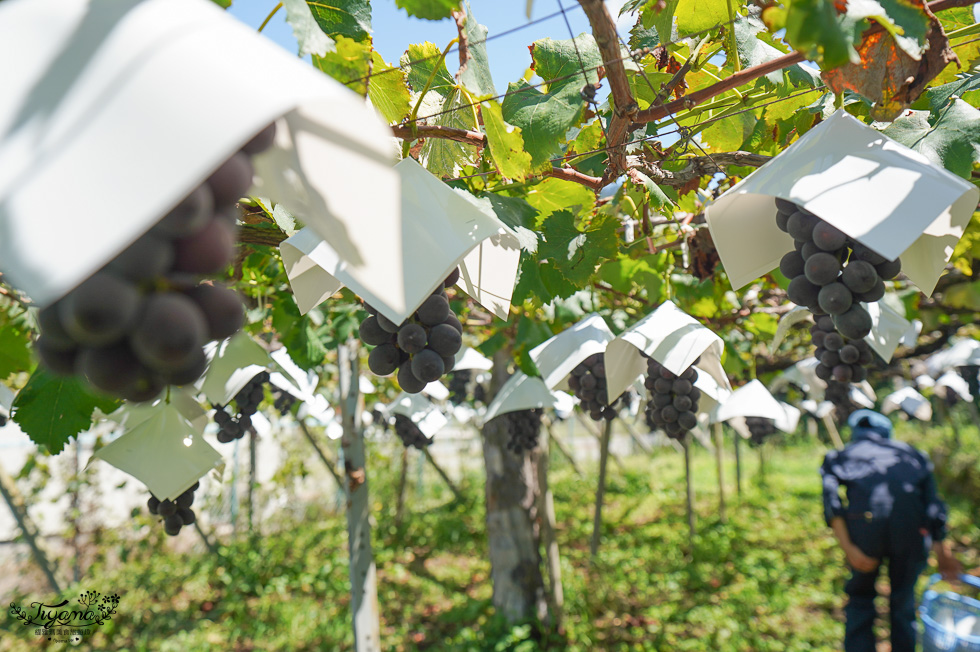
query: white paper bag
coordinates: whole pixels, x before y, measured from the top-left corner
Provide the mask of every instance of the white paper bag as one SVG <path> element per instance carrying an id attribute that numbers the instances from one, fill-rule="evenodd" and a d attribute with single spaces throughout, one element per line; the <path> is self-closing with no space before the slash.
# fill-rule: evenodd
<path id="1" fill-rule="evenodd" d="M 929 374 L 934 377 L 938 377 L 945 371 L 959 366 L 972 365 L 980 365 L 980 342 L 967 338 L 953 340 L 951 346 L 928 357 L 925 362 Z"/>
<path id="2" fill-rule="evenodd" d="M 527 376 L 522 372 L 518 371 L 507 380 L 488 407 L 483 419 L 484 423 L 506 413 L 537 408 L 547 408 L 552 407 L 556 404 L 557 400 L 541 378 Z"/>
<path id="3" fill-rule="evenodd" d="M 667 301 L 608 344 L 604 354 L 609 402 L 616 399 L 637 377 L 646 374 L 647 364 L 644 354 L 658 361 L 674 374 L 680 375 L 700 356 L 699 371 L 710 375 L 720 387 L 730 391 L 731 386 L 721 364 L 724 344 L 718 336 L 671 302 Z"/>
<path id="4" fill-rule="evenodd" d="M 953 392 L 960 399 L 966 401 L 972 401 L 972 396 L 969 390 L 969 386 L 966 380 L 958 373 L 951 369 L 938 378 L 935 385 L 934 390 L 937 395 L 946 398 L 949 392 Z"/>
<path id="5" fill-rule="evenodd" d="M 256 160 L 259 193 L 282 203 L 317 231 L 334 234 L 336 247 L 354 260 L 359 252 L 336 234 L 352 237 L 359 231 L 384 232 L 398 220 L 398 179 L 392 169 L 391 132 L 360 97 L 204 0 L 7 0 L 0 4 L 0 58 L 4 88 L 0 108 L 0 266 L 11 282 L 43 306 L 58 299 L 134 241 L 263 127 L 281 117 L 276 146 Z"/>
<path id="6" fill-rule="evenodd" d="M 781 401 L 779 403 L 783 410 L 783 415 L 775 419 L 775 427 L 783 432 L 788 434 L 796 431 L 801 417 L 801 412 L 798 408 Z"/>
<path id="7" fill-rule="evenodd" d="M 399 217 L 394 224 L 372 226 L 362 239 L 352 244 L 361 254 L 356 262 L 335 245 L 336 237 L 309 229 L 302 230 L 280 244 L 284 264 L 298 308 L 305 314 L 345 285 L 396 324 L 401 324 L 459 265 L 461 274 L 458 286 L 500 318 L 507 319 L 520 259 L 520 246 L 517 237 L 490 209 L 467 193 L 453 190 L 411 158 L 407 158 L 394 167 L 401 180 L 402 194 Z"/>
<path id="8" fill-rule="evenodd" d="M 463 346 L 456 355 L 453 370 L 473 370 L 490 371 L 493 365 L 492 361 L 478 352 L 474 348 Z"/>
<path id="9" fill-rule="evenodd" d="M 964 231 L 980 199 L 980 188 L 936 166 L 922 155 L 898 143 L 840 110 L 722 195 L 706 209 L 706 219 L 720 257 L 733 288 L 738 289 L 777 267 L 782 256 L 793 248 L 793 238 L 776 228 L 774 196 L 795 202 L 890 260 L 901 256 L 905 274 L 926 294 L 931 294 L 942 271 Z"/>
<path id="10" fill-rule="evenodd" d="M 794 385 L 806 394 L 809 399 L 818 401 L 823 399 L 826 382 L 816 376 L 815 370 L 820 362 L 814 358 L 808 357 L 785 370 L 772 381 L 770 388 L 772 392 L 778 392 L 788 385 Z"/>
<path id="11" fill-rule="evenodd" d="M 11 390 L 6 385 L 0 384 L 0 414 L 8 417 L 16 394 Z"/>
<path id="12" fill-rule="evenodd" d="M 780 403 L 759 380 L 754 379 L 733 391 L 726 401 L 717 407 L 711 416 L 712 422 L 727 421 L 735 417 L 761 417 L 775 420 L 786 418 L 785 411 Z"/>
<path id="13" fill-rule="evenodd" d="M 930 401 L 912 387 L 903 387 L 888 395 L 882 402 L 881 410 L 882 414 L 889 414 L 899 408 L 911 417 L 924 421 L 931 421 L 933 412 Z"/>
<path id="14" fill-rule="evenodd" d="M 566 378 L 576 366 L 591 355 L 602 352 L 615 337 L 601 316 L 593 312 L 572 326 L 550 338 L 530 351 L 530 356 L 542 375 L 542 380 L 549 389 L 567 389 Z"/>
<path id="15" fill-rule="evenodd" d="M 195 385 L 213 405 L 227 405 L 242 388 L 256 375 L 267 370 L 271 362 L 269 353 L 244 332 L 240 332 L 230 338 L 222 341 L 209 343 L 204 349 L 209 358 L 209 366 L 204 376 Z"/>
<path id="16" fill-rule="evenodd" d="M 206 442 L 195 426 L 182 415 L 177 403 L 162 403 L 154 408 L 151 417 L 141 420 L 122 435 L 93 454 L 93 458 L 101 459 L 131 475 L 144 484 L 160 500 L 176 498 L 210 470 L 221 460 L 220 454 Z"/>
<path id="17" fill-rule="evenodd" d="M 439 410 L 437 406 L 426 398 L 418 394 L 410 394 L 402 392 L 390 405 L 386 406 L 386 413 L 391 416 L 399 414 L 410 419 L 429 440 L 449 422 L 448 418 Z"/>

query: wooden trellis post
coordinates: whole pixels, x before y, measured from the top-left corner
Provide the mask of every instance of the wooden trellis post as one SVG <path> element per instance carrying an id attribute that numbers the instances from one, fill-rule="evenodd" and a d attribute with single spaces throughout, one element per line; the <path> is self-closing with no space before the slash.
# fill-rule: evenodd
<path id="1" fill-rule="evenodd" d="M 720 422 L 713 425 L 713 430 L 715 442 L 715 453 L 718 479 L 719 501 L 719 518 L 722 523 L 727 522 L 727 518 L 725 497 L 724 476 L 723 439 L 723 432 L 722 425 Z"/>
<path id="2" fill-rule="evenodd" d="M 594 565 L 600 541 L 602 521 L 602 509 L 606 484 L 606 477 L 612 428 L 612 420 L 605 420 L 600 441 L 600 463 L 598 483 L 595 504 L 593 531 L 590 544 L 590 562 Z"/>

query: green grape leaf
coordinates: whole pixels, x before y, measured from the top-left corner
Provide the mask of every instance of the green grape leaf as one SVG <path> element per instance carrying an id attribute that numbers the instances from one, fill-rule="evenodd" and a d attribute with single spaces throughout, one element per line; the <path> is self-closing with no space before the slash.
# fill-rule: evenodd
<path id="1" fill-rule="evenodd" d="M 744 68 L 760 65 L 785 55 L 785 51 L 778 48 L 772 41 L 767 39 L 769 35 L 762 21 L 754 16 L 740 17 L 735 23 L 733 28 L 740 62 Z M 819 77 L 797 63 L 787 68 L 770 73 L 764 77 L 770 84 L 778 86 L 790 85 L 794 87 L 804 85 L 812 88 L 821 84 Z"/>
<path id="2" fill-rule="evenodd" d="M 634 170 L 634 174 L 636 178 L 640 179 L 646 192 L 652 207 L 659 210 L 669 207 L 673 207 L 673 203 L 656 183 L 646 175 L 638 170 Z"/>
<path id="3" fill-rule="evenodd" d="M 681 0 L 667 0 L 663 2 L 648 2 L 640 12 L 640 24 L 646 29 L 654 28 L 663 41 L 676 41 L 677 32 L 674 28 L 674 15 Z"/>
<path id="4" fill-rule="evenodd" d="M 541 278 L 539 264 L 535 256 L 529 252 L 522 252 L 517 279 L 512 297 L 512 305 L 519 307 L 526 301 L 530 300 L 537 305 L 550 303 L 553 298 L 545 287 Z"/>
<path id="5" fill-rule="evenodd" d="M 456 83 L 446 67 L 441 49 L 433 43 L 426 42 L 419 44 L 412 44 L 401 58 L 401 67 L 407 69 L 407 83 L 413 92 L 412 103 L 417 101 L 418 94 L 422 92 L 430 78 L 432 79 L 429 89 L 421 103 L 418 115 L 423 118 L 440 112 L 446 99 L 456 88 Z"/>
<path id="6" fill-rule="evenodd" d="M 541 233 L 543 240 L 539 247 L 539 258 L 549 260 L 562 274 L 565 278 L 580 287 L 584 285 L 593 274 L 597 265 L 605 258 L 614 257 L 618 252 L 619 243 L 617 231 L 621 224 L 617 218 L 610 216 L 596 219 L 582 232 L 575 225 L 575 218 L 569 210 L 561 210 L 553 213 L 542 222 Z"/>
<path id="7" fill-rule="evenodd" d="M 633 50 L 648 48 L 653 49 L 662 43 L 657 28 L 652 25 L 645 27 L 643 23 L 642 16 L 638 16 L 637 21 L 630 30 L 629 47 Z"/>
<path id="8" fill-rule="evenodd" d="M 582 185 L 567 180 L 549 177 L 529 189 L 525 197 L 528 203 L 538 211 L 538 220 L 536 227 L 540 225 L 547 216 L 558 210 L 571 210 L 576 217 L 586 213 L 591 213 L 595 204 L 595 194 L 590 190 Z"/>
<path id="9" fill-rule="evenodd" d="M 834 0 L 791 0 L 786 15 L 785 37 L 792 47 L 808 54 L 808 58 L 818 61 L 823 69 L 830 69 L 851 62 L 857 63 L 859 58 L 854 47 L 853 38 L 839 23 Z"/>
<path id="10" fill-rule="evenodd" d="M 377 51 L 372 51 L 372 76 L 368 87 L 369 97 L 372 104 L 389 123 L 398 123 L 409 116 L 412 107 L 411 100 L 411 95 L 406 84 L 407 76 L 405 71 L 387 64 Z"/>
<path id="11" fill-rule="evenodd" d="M 531 156 L 524 149 L 524 144 L 520 128 L 505 123 L 500 104 L 494 100 L 482 104 L 482 115 L 491 157 L 502 175 L 511 179 L 522 181 L 531 173 Z"/>
<path id="12" fill-rule="evenodd" d="M 485 199 L 489 202 L 492 210 L 499 219 L 515 231 L 522 249 L 531 253 L 536 253 L 538 244 L 538 236 L 534 230 L 536 219 L 538 213 L 536 209 L 523 199 L 518 197 L 509 197 L 493 193 L 489 193 L 479 198 Z"/>
<path id="13" fill-rule="evenodd" d="M 53 455 L 60 453 L 71 438 L 91 427 L 93 411 L 97 408 L 107 415 L 119 405 L 120 401 L 90 392 L 78 377 L 55 376 L 38 367 L 31 376 L 26 385 L 17 395 L 13 403 L 12 418 L 33 441 Z"/>
<path id="14" fill-rule="evenodd" d="M 312 55 L 313 66 L 362 95 L 367 91 L 366 77 L 368 76 L 372 53 L 370 42 L 360 43 L 347 37 L 339 36 L 336 40 L 336 49 L 322 56 Z"/>
<path id="15" fill-rule="evenodd" d="M 924 111 L 911 111 L 894 121 L 883 133 L 897 141 L 923 154 L 933 162 L 964 178 L 970 178 L 973 164 L 980 160 L 980 112 L 962 100 L 956 99 L 937 115 Z"/>
<path id="16" fill-rule="evenodd" d="M 660 303 L 664 283 L 661 270 L 664 266 L 665 252 L 659 254 L 649 255 L 639 259 L 634 259 L 623 256 L 604 262 L 599 269 L 599 278 L 615 290 L 626 295 L 634 295 L 637 287 L 642 288 L 648 300 L 654 303 Z"/>
<path id="17" fill-rule="evenodd" d="M 550 157 L 560 153 L 560 144 L 566 140 L 566 134 L 581 117 L 586 105 L 580 94 L 587 82 L 598 84 L 597 68 L 603 63 L 593 36 L 583 34 L 572 40 L 557 41 L 547 38 L 535 42 L 532 47 L 535 70 L 543 79 L 552 81 L 546 94 L 524 82 L 510 84 L 502 105 L 503 119 L 522 130 L 525 148 L 531 154 L 533 170 L 538 171 L 550 166 Z M 583 64 L 587 72 L 583 76 L 582 69 Z"/>
<path id="18" fill-rule="evenodd" d="M 459 74 L 460 83 L 473 95 L 479 98 L 493 97 L 497 95 L 492 78 L 487 52 L 486 41 L 488 33 L 487 27 L 477 22 L 472 13 L 470 3 L 466 1 L 464 30 L 468 43 L 469 58 Z"/>
<path id="19" fill-rule="evenodd" d="M 541 280 L 548 292 L 552 295 L 554 299 L 566 299 L 574 295 L 580 289 L 566 277 L 554 262 L 548 261 L 539 264 L 539 268 Z"/>
<path id="20" fill-rule="evenodd" d="M 310 318 L 305 317 L 299 320 L 291 330 L 285 333 L 280 333 L 280 339 L 282 343 L 289 351 L 290 355 L 297 365 L 306 370 L 312 369 L 322 364 L 327 354 L 327 348 L 323 337 L 318 334 Z"/>
<path id="21" fill-rule="evenodd" d="M 371 8 L 369 0 L 307 0 L 310 12 L 324 33 L 335 39 L 339 36 L 343 36 L 359 42 L 369 42 L 371 30 Z"/>
<path id="22" fill-rule="evenodd" d="M 215 4 L 222 8 L 226 9 L 230 7 L 232 3 L 232 0 L 212 0 Z"/>
<path id="23" fill-rule="evenodd" d="M 950 100 L 954 95 L 962 99 L 966 93 L 980 90 L 980 73 L 975 73 L 952 82 L 933 87 L 927 90 L 927 95 L 930 109 L 933 113 L 937 113 L 946 107 Z"/>
<path id="24" fill-rule="evenodd" d="M 28 370 L 32 364 L 31 351 L 31 338 L 29 330 L 18 328 L 14 323 L 9 323 L 0 328 L 0 379 L 4 379 L 11 374 Z"/>
<path id="25" fill-rule="evenodd" d="M 453 10 L 459 9 L 459 0 L 396 0 L 396 6 L 401 9 L 404 9 L 409 16 L 429 20 L 440 20 L 450 17 Z"/>
<path id="26" fill-rule="evenodd" d="M 712 29 L 728 20 L 727 0 L 686 0 L 677 4 L 675 12 L 678 32 L 684 36 Z"/>
<path id="27" fill-rule="evenodd" d="M 452 177 L 458 176 L 461 166 L 474 164 L 478 156 L 475 146 L 441 138 L 430 138 L 425 141 L 419 153 L 419 161 L 431 172 L 439 176 Z M 474 131 L 479 129 L 474 113 L 462 91 L 454 87 L 450 91 L 436 116 L 429 120 L 429 124 Z"/>
<path id="28" fill-rule="evenodd" d="M 320 56 L 335 50 L 335 41 L 325 33 L 314 17 L 309 4 L 304 0 L 283 0 L 283 7 L 286 12 L 286 22 L 291 26 L 299 48 L 299 57 L 313 54 Z"/>

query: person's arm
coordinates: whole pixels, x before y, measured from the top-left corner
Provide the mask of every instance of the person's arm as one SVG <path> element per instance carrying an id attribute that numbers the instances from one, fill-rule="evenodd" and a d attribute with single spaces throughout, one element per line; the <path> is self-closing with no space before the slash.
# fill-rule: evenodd
<path id="1" fill-rule="evenodd" d="M 864 553 L 851 541 L 845 519 L 839 516 L 831 518 L 830 525 L 851 567 L 858 571 L 867 573 L 873 571 L 878 567 L 880 560 L 869 556 Z"/>
<path id="2" fill-rule="evenodd" d="M 926 504 L 926 526 L 925 531 L 933 540 L 932 549 L 936 556 L 938 569 L 944 579 L 948 581 L 957 580 L 962 571 L 962 567 L 960 563 L 952 554 L 949 544 L 945 539 L 947 532 L 947 507 L 938 494 L 934 473 L 934 468 L 927 455 L 923 455 L 928 472 L 923 484 L 923 494 Z"/>
<path id="3" fill-rule="evenodd" d="M 948 541 L 944 540 L 942 541 L 937 541 L 932 544 L 932 549 L 936 556 L 938 569 L 944 579 L 948 581 L 958 580 L 962 570 L 962 565 L 952 554 Z"/>
<path id="4" fill-rule="evenodd" d="M 835 517 L 844 517 L 845 511 L 841 499 L 839 490 L 840 484 L 840 480 L 834 472 L 833 466 L 837 458 L 837 451 L 831 451 L 826 455 L 820 470 L 823 488 L 823 503 L 825 520 L 828 526 L 832 526 L 832 522 Z"/>

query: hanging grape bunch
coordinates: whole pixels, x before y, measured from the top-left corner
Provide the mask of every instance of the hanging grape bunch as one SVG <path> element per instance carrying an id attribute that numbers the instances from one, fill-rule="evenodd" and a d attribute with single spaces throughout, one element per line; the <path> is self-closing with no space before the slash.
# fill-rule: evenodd
<path id="1" fill-rule="evenodd" d="M 399 414 L 395 414 L 394 419 L 394 429 L 396 434 L 402 442 L 405 447 L 414 447 L 421 450 L 432 443 L 432 439 L 428 438 L 409 417 Z"/>
<path id="2" fill-rule="evenodd" d="M 273 406 L 281 415 L 285 415 L 290 411 L 297 400 L 292 394 L 280 388 L 275 388 L 273 391 Z"/>
<path id="3" fill-rule="evenodd" d="M 206 370 L 207 360 L 202 348 L 208 341 L 225 339 L 239 330 L 245 319 L 239 294 L 224 285 L 199 282 L 200 278 L 219 275 L 234 259 L 237 230 L 237 201 L 251 186 L 253 174 L 251 156 L 268 148 L 273 142 L 276 127 L 270 125 L 242 147 L 147 232 L 110 262 L 55 303 L 38 312 L 40 335 L 35 346 L 42 364 L 57 375 L 78 375 L 102 392 L 136 402 L 153 400 L 167 384 L 186 385 L 195 382 Z"/>
<path id="4" fill-rule="evenodd" d="M 506 447 L 518 456 L 533 449 L 537 446 L 543 410 L 539 408 L 531 408 L 533 409 L 521 410 L 507 413 L 496 418 L 505 419 L 509 437 Z"/>
<path id="5" fill-rule="evenodd" d="M 776 433 L 775 421 L 769 418 L 749 416 L 744 418 L 746 425 L 750 432 L 751 436 L 749 441 L 752 446 L 761 446 L 768 438 Z"/>
<path id="6" fill-rule="evenodd" d="M 459 280 L 459 271 L 457 267 L 445 280 L 442 286 L 426 299 L 413 315 L 400 325 L 395 324 L 367 304 L 363 304 L 370 314 L 360 325 L 359 333 L 362 343 L 375 347 L 369 354 L 368 365 L 373 374 L 387 376 L 397 371 L 397 382 L 405 392 L 414 394 L 420 392 L 430 382 L 437 380 L 444 374 L 452 370 L 455 363 L 455 356 L 462 346 L 462 325 L 451 310 L 446 290 Z"/>
<path id="7" fill-rule="evenodd" d="M 776 198 L 777 226 L 795 239 L 795 250 L 784 255 L 780 263 L 780 271 L 791 280 L 788 290 L 789 298 L 796 304 L 807 307 L 816 315 L 830 315 L 830 320 L 819 327 L 822 332 L 836 331 L 842 339 L 837 348 L 823 347 L 829 350 L 828 360 L 835 361 L 837 352 L 847 350 L 845 362 L 824 363 L 831 368 L 831 376 L 840 383 L 852 381 L 857 360 L 853 358 L 854 350 L 845 346 L 849 344 L 863 350 L 858 343 L 871 332 L 871 317 L 861 303 L 879 301 L 884 295 L 884 281 L 894 278 L 901 270 L 901 259 L 890 261 L 850 238 L 838 229 L 792 202 Z M 839 343 L 834 337 L 830 342 L 835 346 Z M 867 358 L 858 350 L 859 358 Z"/>
<path id="8" fill-rule="evenodd" d="M 8 421 L 8 417 L 6 415 L 0 414 L 0 428 L 5 427 Z"/>
<path id="9" fill-rule="evenodd" d="M 683 439 L 689 431 L 697 425 L 697 415 L 701 392 L 694 384 L 699 376 L 693 364 L 687 368 L 679 377 L 653 358 L 647 358 L 647 375 L 644 384 L 651 394 L 646 407 L 647 423 L 653 428 L 663 429 L 673 439 Z"/>
<path id="10" fill-rule="evenodd" d="M 200 486 L 200 482 L 196 482 L 174 500 L 165 500 L 161 501 L 155 496 L 151 494 L 147 504 L 148 509 L 151 514 L 163 517 L 165 532 L 171 536 L 176 536 L 182 527 L 194 524 L 197 518 L 191 507 L 194 500 L 194 493 Z"/>
<path id="11" fill-rule="evenodd" d="M 589 356 L 573 369 L 568 379 L 568 385 L 575 395 L 581 402 L 581 407 L 595 421 L 605 420 L 610 421 L 618 414 L 615 406 L 619 403 L 618 399 L 611 405 L 607 405 L 607 387 L 603 357 L 603 353 L 596 353 Z"/>
<path id="12" fill-rule="evenodd" d="M 866 366 L 874 362 L 871 347 L 865 339 L 847 340 L 834 327 L 833 319 L 826 315 L 815 317 L 815 323 L 810 329 L 811 339 L 816 348 L 814 356 L 819 362 L 814 372 L 823 381 L 835 381 L 840 383 L 861 382 L 867 378 Z"/>
<path id="13" fill-rule="evenodd" d="M 220 443 L 227 443 L 243 437 L 251 426 L 251 418 L 258 410 L 260 404 L 264 397 L 264 384 L 269 381 L 270 373 L 262 372 L 252 378 L 233 398 L 237 408 L 235 415 L 229 414 L 227 406 L 215 406 L 214 422 L 219 426 L 217 438 Z"/>
<path id="14" fill-rule="evenodd" d="M 472 370 L 468 369 L 452 371 L 448 376 L 449 401 L 452 405 L 457 406 L 466 402 L 469 394 L 469 386 L 473 376 Z"/>
<path id="15" fill-rule="evenodd" d="M 969 391 L 974 400 L 980 399 L 980 366 L 976 365 L 964 365 L 956 367 L 958 372 L 966 381 Z M 0 422 L 1 427 L 3 422 Z"/>

